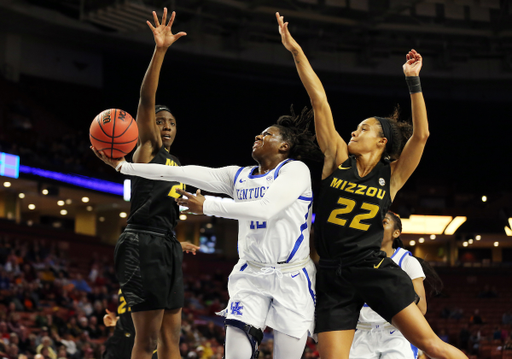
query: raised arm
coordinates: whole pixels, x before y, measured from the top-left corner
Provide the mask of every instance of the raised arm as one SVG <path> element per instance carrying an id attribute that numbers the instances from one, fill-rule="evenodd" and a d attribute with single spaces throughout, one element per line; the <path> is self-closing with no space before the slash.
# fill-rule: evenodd
<path id="1" fill-rule="evenodd" d="M 291 52 L 300 78 L 309 96 L 314 112 L 314 116 L 316 135 L 319 146 L 325 157 L 322 178 L 326 178 L 342 163 L 348 158 L 348 147 L 346 143 L 335 129 L 332 113 L 323 85 L 311 66 L 302 49 L 299 45 L 293 38 L 288 29 L 288 22 L 284 22 L 284 18 L 278 12 L 276 15 L 283 44 L 287 50 Z"/>
<path id="2" fill-rule="evenodd" d="M 167 15 L 167 8 L 164 8 L 164 12 L 161 25 L 158 19 L 156 12 L 153 12 L 155 27 L 148 20 L 147 23 L 153 34 L 155 42 L 155 46 L 154 53 L 141 85 L 140 96 L 136 118 L 139 131 L 139 140 L 138 147 L 133 157 L 134 161 L 140 163 L 146 163 L 151 161 L 156 153 L 162 145 L 162 140 L 161 135 L 156 123 L 155 110 L 155 101 L 161 68 L 167 49 L 176 41 L 181 37 L 187 35 L 183 31 L 173 35 L 171 29 L 175 16 L 175 12 L 172 12 L 168 23 L 166 25 Z"/>
<path id="3" fill-rule="evenodd" d="M 407 142 L 398 160 L 392 163 L 392 171 L 390 187 L 392 199 L 409 178 L 417 167 L 422 156 L 429 134 L 427 113 L 419 79 L 419 75 L 422 65 L 422 58 L 420 54 L 413 49 L 406 56 L 406 61 L 403 67 L 404 74 L 409 85 L 412 113 L 413 133 Z"/>

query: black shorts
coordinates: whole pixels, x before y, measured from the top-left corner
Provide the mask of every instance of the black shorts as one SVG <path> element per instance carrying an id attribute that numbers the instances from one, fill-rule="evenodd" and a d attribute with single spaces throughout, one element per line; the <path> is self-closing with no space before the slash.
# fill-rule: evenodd
<path id="1" fill-rule="evenodd" d="M 134 335 L 127 333 L 122 333 L 118 331 L 114 331 L 113 335 L 106 340 L 105 345 L 105 350 L 102 355 L 102 359 L 131 359 L 131 355 L 134 342 Z M 153 354 L 152 359 L 157 359 L 157 353 L 156 350 Z"/>
<path id="2" fill-rule="evenodd" d="M 184 294 L 182 268 L 183 253 L 181 245 L 173 235 L 169 232 L 158 229 L 132 225 L 128 225 L 120 237 L 115 247 L 114 258 L 116 275 L 121 285 L 121 289 L 129 307 L 134 312 L 164 309 L 176 309 L 184 306 Z"/>
<path id="3" fill-rule="evenodd" d="M 410 277 L 391 259 L 385 256 L 385 252 L 377 252 L 355 264 L 344 267 L 340 261 L 334 260 L 320 260 L 316 281 L 317 300 L 316 309 L 316 333 L 332 331 L 355 329 L 362 306 L 366 303 L 386 320 L 390 322 L 395 315 L 415 301 L 417 297 Z"/>

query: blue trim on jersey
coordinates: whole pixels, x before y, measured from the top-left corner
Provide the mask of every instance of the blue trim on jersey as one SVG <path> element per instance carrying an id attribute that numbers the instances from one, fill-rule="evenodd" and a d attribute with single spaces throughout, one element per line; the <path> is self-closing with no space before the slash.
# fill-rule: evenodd
<path id="1" fill-rule="evenodd" d="M 279 165 L 278 166 L 275 170 L 274 175 L 274 180 L 277 179 L 279 172 L 279 171 L 283 165 L 291 161 L 293 161 L 293 159 L 288 159 L 286 160 Z"/>
<path id="2" fill-rule="evenodd" d="M 401 258 L 399 262 L 399 265 L 402 269 L 402 262 L 407 255 L 411 255 L 412 257 L 412 253 L 409 251 L 407 251 Z"/>
<path id="3" fill-rule="evenodd" d="M 316 306 L 316 296 L 313 290 L 312 289 L 311 281 L 307 271 L 306 268 L 304 268 L 302 269 L 306 276 L 308 283 L 308 288 L 313 300 L 313 301 Z"/>
<path id="4" fill-rule="evenodd" d="M 248 176 L 248 178 L 252 179 L 255 178 L 261 178 L 268 175 L 268 173 L 265 173 L 257 175 L 253 175 L 254 170 L 255 170 L 259 167 L 257 166 L 256 166 L 252 168 Z"/>
<path id="5" fill-rule="evenodd" d="M 414 358 L 417 358 L 418 354 L 418 348 L 416 347 L 412 344 L 410 344 L 411 346 L 411 348 L 413 352 Z"/>
<path id="6" fill-rule="evenodd" d="M 308 227 L 308 218 L 310 207 L 311 209 L 312 202 L 309 203 L 305 217 L 305 221 L 300 227 L 301 233 L 297 240 L 296 241 L 293 249 L 291 253 L 285 263 L 289 263 L 299 248 L 304 239 L 304 233 L 303 235 L 304 230 Z"/>
<path id="7" fill-rule="evenodd" d="M 245 167 L 240 167 L 242 168 L 238 168 L 240 169 L 236 172 L 233 184 L 236 185 L 236 182 L 240 173 L 244 168 Z"/>
<path id="8" fill-rule="evenodd" d="M 240 271 L 243 271 L 247 268 L 248 264 L 247 263 L 243 265 L 240 269 Z"/>
<path id="9" fill-rule="evenodd" d="M 402 247 L 398 247 L 390 258 L 391 259 L 395 258 L 394 257 L 398 252 L 401 248 Z"/>
<path id="10" fill-rule="evenodd" d="M 298 199 L 306 201 L 312 201 L 313 199 L 313 197 L 299 196 Z"/>

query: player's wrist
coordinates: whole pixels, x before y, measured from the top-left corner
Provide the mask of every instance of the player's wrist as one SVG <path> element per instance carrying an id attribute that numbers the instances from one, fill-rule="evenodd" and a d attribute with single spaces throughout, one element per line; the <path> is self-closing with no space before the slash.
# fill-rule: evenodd
<path id="1" fill-rule="evenodd" d="M 116 165 L 115 169 L 117 172 L 121 172 L 120 171 L 124 163 L 126 163 L 126 161 L 121 161 Z"/>
<path id="2" fill-rule="evenodd" d="M 407 74 L 405 78 L 409 91 L 410 94 L 419 93 L 423 92 L 422 91 L 421 83 L 420 80 L 419 76 L 407 76 Z"/>

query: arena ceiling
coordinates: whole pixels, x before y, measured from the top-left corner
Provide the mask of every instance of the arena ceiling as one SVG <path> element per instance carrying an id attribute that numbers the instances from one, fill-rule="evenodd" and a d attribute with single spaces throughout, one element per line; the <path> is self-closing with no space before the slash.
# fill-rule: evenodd
<path id="1" fill-rule="evenodd" d="M 193 53 L 241 59 L 253 62 L 279 62 L 273 50 L 280 42 L 274 15 L 277 10 L 289 20 L 291 31 L 310 54 L 322 56 L 324 70 L 343 71 L 354 66 L 386 73 L 386 60 L 395 55 L 403 56 L 404 50 L 414 46 L 435 59 L 434 67 L 437 71 L 452 72 L 454 65 L 467 64 L 472 68 L 471 77 L 512 76 L 512 6 L 508 0 L 170 0 L 31 0 L 17 1 L 1 0 L 0 5 L 30 14 L 42 9 L 59 14 L 52 20 L 57 21 L 60 16 L 85 26 L 93 25 L 97 32 L 137 40 L 139 32 L 146 33 L 146 20 L 150 19 L 151 10 L 161 11 L 164 6 L 177 11 L 176 30 L 185 30 L 189 34 L 187 42 L 180 45 L 182 50 Z M 492 69 L 479 69 L 482 61 L 490 61 Z"/>

